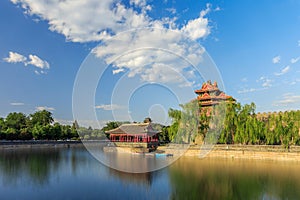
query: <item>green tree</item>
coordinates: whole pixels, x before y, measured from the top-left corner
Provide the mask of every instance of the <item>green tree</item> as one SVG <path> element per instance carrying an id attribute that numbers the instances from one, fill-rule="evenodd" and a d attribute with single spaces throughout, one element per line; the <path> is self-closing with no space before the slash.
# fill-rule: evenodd
<path id="1" fill-rule="evenodd" d="M 22 128 L 26 127 L 26 115 L 22 113 L 18 113 L 14 112 L 13 113 L 9 113 L 7 117 L 6 118 L 5 123 L 7 128 L 12 128 L 16 130 L 17 131 L 18 131 Z"/>
<path id="2" fill-rule="evenodd" d="M 110 121 L 111 122 L 107 122 L 106 124 L 101 130 L 105 132 L 106 131 L 114 129 L 118 127 L 122 124 L 122 122 L 118 122 Z"/>
<path id="3" fill-rule="evenodd" d="M 224 127 L 220 136 L 219 142 L 225 144 L 233 144 L 234 142 L 234 137 L 236 132 L 238 121 L 238 114 L 237 109 L 239 105 L 235 103 L 228 103 L 226 106 L 226 114 L 224 122 Z"/>
<path id="4" fill-rule="evenodd" d="M 5 132 L 4 132 L 6 129 L 6 127 L 4 119 L 0 117 L 0 140 L 3 139 L 5 139 Z"/>
<path id="5" fill-rule="evenodd" d="M 195 140 L 196 136 L 200 135 L 198 126 L 199 122 L 199 105 L 197 100 L 188 103 L 180 106 L 182 109 L 180 118 L 179 123 L 179 127 L 178 132 L 176 136 L 176 140 L 179 142 L 190 143 Z"/>
<path id="6" fill-rule="evenodd" d="M 175 139 L 179 129 L 179 125 L 181 118 L 181 111 L 179 110 L 174 109 L 170 108 L 168 112 L 169 117 L 173 118 L 172 119 L 172 125 L 167 128 L 169 136 L 168 136 L 171 142 L 172 140 L 172 143 Z"/>
<path id="7" fill-rule="evenodd" d="M 56 124 L 55 122 L 51 128 L 52 139 L 56 140 L 61 139 L 62 129 L 62 125 L 60 125 L 60 124 L 56 122 Z"/>
<path id="8" fill-rule="evenodd" d="M 169 126 L 163 126 L 161 130 L 161 134 L 159 135 L 159 139 L 161 143 L 169 143 L 170 141 L 168 130 Z"/>
<path id="9" fill-rule="evenodd" d="M 52 123 L 54 120 L 52 116 L 52 113 L 46 110 L 41 110 L 43 111 L 38 111 L 32 114 L 30 114 L 30 119 L 32 126 L 39 125 L 45 126 Z"/>
<path id="10" fill-rule="evenodd" d="M 26 122 L 27 118 L 25 114 L 21 113 L 12 112 L 14 113 L 9 113 L 5 120 L 5 125 L 7 129 L 5 130 L 6 138 L 7 139 L 13 140 L 15 139 L 19 139 L 19 137 L 21 129 L 26 128 Z"/>

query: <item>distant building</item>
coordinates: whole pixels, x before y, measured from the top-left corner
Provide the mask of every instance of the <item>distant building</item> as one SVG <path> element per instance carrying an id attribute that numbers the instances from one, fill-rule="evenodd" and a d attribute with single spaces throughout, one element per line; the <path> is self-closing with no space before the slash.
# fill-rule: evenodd
<path id="1" fill-rule="evenodd" d="M 205 111 L 209 116 L 212 110 L 212 107 L 222 102 L 234 102 L 236 101 L 233 97 L 226 94 L 218 88 L 217 82 L 211 83 L 210 79 L 209 81 L 205 82 L 202 84 L 202 88 L 198 90 L 195 90 L 195 93 L 198 95 L 196 100 L 198 101 L 202 111 Z"/>
<path id="2" fill-rule="evenodd" d="M 110 141 L 115 143 L 117 145 L 115 146 L 130 147 L 137 147 L 152 148 L 156 148 L 158 145 L 158 138 L 160 131 L 154 130 L 152 126 L 151 122 L 147 123 L 139 123 L 123 124 L 117 128 L 105 132 L 109 137 Z"/>

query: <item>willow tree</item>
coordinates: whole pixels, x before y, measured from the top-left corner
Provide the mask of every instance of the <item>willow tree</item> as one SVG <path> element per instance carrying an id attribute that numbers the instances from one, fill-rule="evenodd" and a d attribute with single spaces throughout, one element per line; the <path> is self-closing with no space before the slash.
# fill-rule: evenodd
<path id="1" fill-rule="evenodd" d="M 178 133 L 176 139 L 179 141 L 186 143 L 190 143 L 195 140 L 196 137 L 199 133 L 198 127 L 199 121 L 199 105 L 197 100 L 195 100 L 183 105 L 180 105 L 182 109 L 181 113 L 181 117 L 178 129 Z"/>
<path id="2" fill-rule="evenodd" d="M 238 105 L 235 103 L 227 103 L 226 108 L 226 113 L 224 121 L 224 127 L 220 136 L 219 142 L 225 144 L 233 144 L 234 142 L 235 133 L 237 128 L 238 120 L 238 116 L 237 109 L 239 105 Z"/>
<path id="3" fill-rule="evenodd" d="M 178 132 L 178 130 L 181 118 L 181 111 L 179 110 L 174 109 L 170 108 L 168 112 L 169 117 L 173 118 L 172 119 L 172 125 L 167 128 L 169 140 L 173 142 L 175 139 Z"/>

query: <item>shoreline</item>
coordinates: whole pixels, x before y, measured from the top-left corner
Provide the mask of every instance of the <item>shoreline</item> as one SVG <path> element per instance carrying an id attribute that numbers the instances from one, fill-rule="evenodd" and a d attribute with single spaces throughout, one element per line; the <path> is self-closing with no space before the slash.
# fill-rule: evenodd
<path id="1" fill-rule="evenodd" d="M 287 161 L 300 162 L 300 146 L 292 146 L 288 149 L 286 149 L 282 146 L 278 145 L 215 145 L 208 153 L 203 159 L 216 158 L 220 159 L 243 160 L 254 160 L 275 161 Z M 201 152 L 200 146 L 191 146 L 184 154 L 185 157 L 196 157 L 200 158 L 199 156 Z"/>
<path id="2" fill-rule="evenodd" d="M 76 140 L 68 140 L 70 141 L 64 140 L 59 141 L 51 140 L 27 140 L 23 141 L 0 141 L 0 150 L 10 149 L 14 149 L 33 148 L 49 148 L 68 147 L 66 148 L 75 147 L 82 147 L 85 145 L 82 143 L 93 144 L 98 144 L 104 141 L 99 140 L 84 141 Z"/>
<path id="3" fill-rule="evenodd" d="M 237 160 L 241 159 L 250 160 L 280 161 L 287 161 L 300 162 L 300 146 L 292 146 L 288 149 L 286 149 L 280 145 L 225 145 L 217 144 L 219 145 L 214 145 L 212 149 L 207 149 L 201 150 L 201 145 L 192 145 L 184 152 L 183 157 L 195 157 L 199 158 L 200 154 L 207 150 L 207 154 L 203 159 L 226 159 Z M 84 144 L 97 145 L 105 141 L 100 140 L 82 141 L 73 141 L 75 140 L 67 141 L 32 141 L 0 141 L 0 150 L 8 150 L 30 148 L 61 148 L 80 147 L 84 147 Z M 159 146 L 157 150 L 163 150 L 167 147 L 163 146 Z M 172 153 L 170 152 L 164 152 L 167 153 Z"/>

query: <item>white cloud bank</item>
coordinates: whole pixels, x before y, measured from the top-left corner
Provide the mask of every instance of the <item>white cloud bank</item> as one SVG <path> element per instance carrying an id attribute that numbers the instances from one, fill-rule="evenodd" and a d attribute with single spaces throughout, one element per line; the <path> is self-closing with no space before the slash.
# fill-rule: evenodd
<path id="1" fill-rule="evenodd" d="M 93 53 L 115 67 L 113 74 L 124 72 L 126 68 L 130 71 L 129 78 L 140 74 L 142 80 L 155 81 L 171 81 L 176 80 L 180 85 L 184 85 L 186 81 L 181 78 L 178 79 L 178 74 L 184 74 L 189 64 L 181 62 L 178 56 L 171 55 L 157 49 L 166 49 L 189 60 L 192 64 L 197 65 L 201 60 L 204 49 L 199 49 L 199 46 L 192 45 L 191 40 L 197 40 L 205 38 L 211 33 L 211 28 L 207 15 L 209 12 L 213 11 L 211 4 L 206 4 L 206 8 L 199 11 L 199 15 L 193 19 L 187 21 L 183 24 L 178 24 L 176 17 L 172 18 L 168 16 L 154 19 L 148 14 L 154 7 L 145 0 L 130 0 L 129 5 L 117 0 L 89 0 L 85 1 L 63 0 L 11 0 L 11 2 L 21 7 L 26 14 L 37 17 L 48 22 L 50 30 L 64 35 L 68 41 L 77 42 L 90 42 L 101 41 L 101 45 L 94 49 Z M 139 51 L 131 52 L 123 55 L 127 50 L 139 49 Z M 41 65 L 37 64 L 41 62 L 34 62 L 38 66 L 47 66 L 47 64 Z M 156 48 L 157 51 L 149 51 L 149 48 Z M 179 67 L 174 74 L 174 66 Z M 127 31 L 133 29 L 138 31 L 133 32 Z M 164 73 L 162 74 L 153 74 L 151 73 Z"/>
<path id="2" fill-rule="evenodd" d="M 151 26 L 155 26 L 156 23 L 166 20 L 167 18 L 155 20 L 148 15 L 148 11 L 152 10 L 152 6 L 144 0 L 130 0 L 130 7 L 121 1 L 113 0 L 89 0 L 85 1 L 63 0 L 65 1 L 57 0 L 10 0 L 14 4 L 19 5 L 23 8 L 25 13 L 32 16 L 38 16 L 40 19 L 48 21 L 49 27 L 50 30 L 64 35 L 69 41 L 78 42 L 100 41 L 120 32 L 129 30 L 133 28 L 142 28 Z M 208 25 L 208 19 L 204 17 L 211 11 L 211 5 L 207 3 L 207 8 L 201 11 L 196 19 L 189 20 L 182 30 L 188 34 L 194 39 L 198 39 L 202 37 L 206 36 L 210 33 Z M 169 19 L 167 23 L 171 22 Z"/>
<path id="3" fill-rule="evenodd" d="M 50 66 L 48 62 L 44 60 L 43 60 L 39 57 L 36 55 L 34 55 L 30 54 L 27 59 L 27 57 L 16 52 L 14 52 L 10 51 L 8 57 L 2 59 L 6 62 L 9 63 L 21 63 L 25 65 L 23 66 L 31 65 L 35 67 L 40 69 L 40 71 L 35 70 L 36 72 L 34 73 L 42 74 L 46 73 L 46 72 L 42 70 L 50 69 Z"/>

